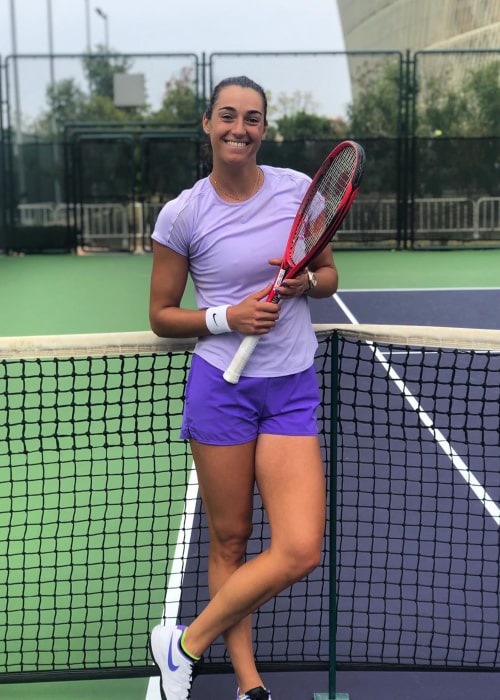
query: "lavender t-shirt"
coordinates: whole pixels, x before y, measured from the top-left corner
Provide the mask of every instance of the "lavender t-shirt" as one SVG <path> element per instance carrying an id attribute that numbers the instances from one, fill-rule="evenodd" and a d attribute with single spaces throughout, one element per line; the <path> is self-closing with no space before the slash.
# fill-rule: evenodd
<path id="1" fill-rule="evenodd" d="M 294 217 L 310 181 L 310 177 L 293 170 L 260 165 L 265 177 L 263 186 L 252 198 L 243 202 L 227 203 L 218 196 L 208 178 L 198 181 L 193 188 L 182 192 L 177 198 L 168 202 L 160 212 L 152 237 L 155 241 L 170 248 L 189 259 L 189 270 L 194 283 L 197 306 L 201 309 L 224 304 L 234 305 L 273 281 L 277 268 L 268 264 L 269 259 L 282 257 Z M 245 376 L 262 377 L 280 376 L 301 372 L 312 364 L 317 343 L 311 322 L 307 297 L 303 296 L 282 302 L 282 308 L 278 322 L 271 332 L 261 337 L 256 349 L 244 371 Z M 200 337 L 194 351 L 217 368 L 226 370 L 243 336 L 237 332 Z"/>

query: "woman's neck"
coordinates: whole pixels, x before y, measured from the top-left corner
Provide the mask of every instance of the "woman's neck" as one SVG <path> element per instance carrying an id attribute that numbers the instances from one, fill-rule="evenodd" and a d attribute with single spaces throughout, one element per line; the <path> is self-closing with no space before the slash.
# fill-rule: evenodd
<path id="1" fill-rule="evenodd" d="M 229 201 L 244 201 L 249 199 L 259 190 L 262 185 L 264 178 L 262 170 L 255 164 L 255 168 L 236 177 L 235 178 L 234 173 L 228 174 L 221 169 L 214 168 L 209 177 L 211 183 L 218 195 L 223 199 Z"/>

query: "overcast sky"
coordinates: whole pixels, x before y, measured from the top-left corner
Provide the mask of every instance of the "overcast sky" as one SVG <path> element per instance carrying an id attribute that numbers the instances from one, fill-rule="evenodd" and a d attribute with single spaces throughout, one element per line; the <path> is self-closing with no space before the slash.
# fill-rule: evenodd
<path id="1" fill-rule="evenodd" d="M 89 38 L 92 46 L 105 43 L 107 25 L 110 48 L 123 53 L 191 53 L 199 56 L 222 52 L 342 52 L 344 47 L 336 0 L 254 0 L 250 3 L 229 3 L 225 0 L 96 0 L 0 0 L 0 55 L 4 58 L 13 53 L 12 26 L 10 8 L 14 4 L 17 54 L 49 54 L 49 5 L 52 9 L 53 49 L 55 54 L 85 52 Z M 220 58 L 217 64 L 216 80 L 228 75 L 245 73 L 259 82 L 273 94 L 310 91 L 318 112 L 330 116 L 342 115 L 350 97 L 345 61 L 339 57 L 325 57 L 283 60 L 270 57 L 255 62 L 247 57 Z M 37 82 L 45 85 L 47 81 L 45 62 L 24 61 L 21 68 L 20 87 L 23 113 L 28 110 L 28 80 L 37 74 Z M 67 76 L 61 62 L 56 62 L 55 75 L 56 80 Z M 136 72 L 149 72 L 150 63 L 134 65 Z M 171 76 L 165 66 L 157 67 L 167 80 Z M 107 16 L 107 21 L 95 11 L 97 7 Z M 149 90 L 150 95 L 158 90 L 151 86 Z M 87 17 L 90 21 L 90 32 L 87 31 Z"/>

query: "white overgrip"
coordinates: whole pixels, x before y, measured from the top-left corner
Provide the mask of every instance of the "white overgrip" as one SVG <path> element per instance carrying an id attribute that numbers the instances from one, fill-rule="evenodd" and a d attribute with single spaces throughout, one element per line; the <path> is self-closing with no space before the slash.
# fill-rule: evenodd
<path id="1" fill-rule="evenodd" d="M 260 337 L 259 335 L 247 335 L 241 342 L 229 366 L 223 375 L 224 379 L 229 383 L 234 384 L 238 383 L 240 376 L 249 360 L 259 341 Z"/>

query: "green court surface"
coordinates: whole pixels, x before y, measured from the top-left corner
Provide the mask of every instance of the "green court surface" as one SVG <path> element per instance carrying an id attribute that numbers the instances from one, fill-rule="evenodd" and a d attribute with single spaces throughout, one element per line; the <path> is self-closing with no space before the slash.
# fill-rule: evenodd
<path id="1" fill-rule="evenodd" d="M 114 332 L 148 329 L 148 302 L 151 255 L 110 255 L 106 256 L 38 256 L 0 257 L 0 336 Z M 341 279 L 340 289 L 379 289 L 500 287 L 500 250 L 482 251 L 422 252 L 363 251 L 357 252 L 340 251 L 335 256 Z M 58 698 L 80 700 L 95 698 L 130 700 L 144 700 L 148 679 L 80 681 L 32 684 L 6 684 L 0 686 L 0 697 L 4 700 Z M 192 290 L 188 289 L 185 304 L 192 305 Z M 58 604 L 64 607 L 64 598 Z"/>
<path id="2" fill-rule="evenodd" d="M 32 335 L 143 330 L 148 328 L 148 301 L 151 260 L 149 255 L 110 255 L 99 256 L 38 256 L 0 257 L 0 335 Z M 407 251 L 340 251 L 335 254 L 340 274 L 340 289 L 366 288 L 404 288 L 497 287 L 500 283 L 500 250 L 460 251 L 447 252 Z"/>

